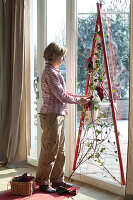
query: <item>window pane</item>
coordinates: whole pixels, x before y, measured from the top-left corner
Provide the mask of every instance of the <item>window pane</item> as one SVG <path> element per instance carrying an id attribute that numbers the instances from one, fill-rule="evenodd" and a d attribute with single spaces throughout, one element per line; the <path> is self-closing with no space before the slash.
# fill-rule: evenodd
<path id="1" fill-rule="evenodd" d="M 30 152 L 30 156 L 35 157 L 36 159 L 37 155 L 37 0 L 30 0 L 30 53 L 31 77 L 30 75 L 31 81 L 31 137 L 30 146 L 31 144 Z"/>
<path id="2" fill-rule="evenodd" d="M 48 0 L 47 3 L 47 44 L 52 43 L 50 42 L 55 42 L 59 43 L 64 46 L 66 46 L 66 0 Z M 65 62 L 63 62 L 60 67 L 60 70 L 62 74 L 64 77 L 65 78 L 66 71 L 65 70 Z"/>
<path id="3" fill-rule="evenodd" d="M 93 80 L 90 80 L 89 90 L 92 95 L 93 93 L 93 111 L 88 111 L 86 118 L 89 120 L 85 122 L 85 128 L 80 139 L 81 143 L 80 149 L 80 153 L 83 157 L 88 150 L 88 155 L 85 157 L 86 161 L 77 169 L 80 173 L 97 177 L 114 182 L 120 183 L 121 179 L 116 144 L 114 129 L 112 125 L 112 112 L 110 103 L 107 79 L 102 48 L 99 51 L 100 46 L 96 46 L 98 47 L 94 50 L 96 53 L 101 51 L 99 58 L 95 56 L 96 63 L 92 65 L 99 65 L 99 71 L 91 73 L 91 78 L 93 74 Z M 126 173 L 127 146 L 128 138 L 128 118 L 129 96 L 129 6 L 130 0 L 125 0 L 121 1 L 113 0 L 111 1 L 103 1 L 103 25 L 105 36 L 106 47 L 112 90 L 116 114 L 117 126 L 120 134 L 119 137 L 124 169 Z M 84 68 L 88 58 L 91 56 L 92 44 L 95 31 L 95 27 L 97 15 L 97 10 L 96 1 L 90 2 L 89 0 L 89 6 L 87 0 L 83 2 L 82 0 L 77 0 L 77 19 L 78 41 L 77 54 L 78 58 L 77 63 L 77 93 L 84 95 L 88 71 L 86 67 Z M 106 97 L 101 101 L 97 91 L 95 90 L 96 86 L 101 87 L 101 82 L 106 92 Z M 82 105 L 77 105 L 77 136 L 78 134 Z M 96 40 L 98 45 L 102 42 L 99 35 Z M 101 81 L 98 75 L 102 70 Z M 100 114 L 104 114 L 104 117 Z M 118 179 L 118 182 L 114 179 Z"/>

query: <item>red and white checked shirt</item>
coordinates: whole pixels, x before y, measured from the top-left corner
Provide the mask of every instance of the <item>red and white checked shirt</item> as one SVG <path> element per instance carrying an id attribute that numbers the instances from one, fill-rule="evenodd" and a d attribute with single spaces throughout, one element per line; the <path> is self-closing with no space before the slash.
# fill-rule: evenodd
<path id="1" fill-rule="evenodd" d="M 40 113 L 55 113 L 63 115 L 66 115 L 67 113 L 67 103 L 74 104 L 79 104 L 81 99 L 81 97 L 77 97 L 77 95 L 75 95 L 66 91 L 64 79 L 59 70 L 52 66 L 48 64 L 46 64 L 41 79 L 41 84 L 42 92 L 43 104 L 41 108 Z"/>

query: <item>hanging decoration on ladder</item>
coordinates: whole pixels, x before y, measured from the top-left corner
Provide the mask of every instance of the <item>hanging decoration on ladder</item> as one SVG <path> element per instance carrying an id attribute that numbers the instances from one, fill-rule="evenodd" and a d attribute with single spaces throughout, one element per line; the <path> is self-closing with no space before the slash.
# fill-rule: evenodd
<path id="1" fill-rule="evenodd" d="M 95 28 L 95 30 L 92 47 L 91 56 L 88 58 L 84 67 L 88 70 L 88 72 L 85 91 L 85 95 L 90 96 L 90 101 L 85 105 L 83 105 L 80 121 L 76 147 L 74 160 L 72 173 L 69 178 L 71 177 L 81 164 L 85 163 L 89 161 L 93 166 L 93 167 L 97 167 L 105 171 L 105 176 L 108 174 L 116 181 L 125 186 L 125 180 L 122 160 L 120 147 L 119 140 L 119 133 L 117 128 L 116 117 L 116 112 L 113 97 L 109 71 L 106 50 L 104 37 L 105 37 L 103 30 L 102 20 L 101 16 L 102 4 L 97 3 L 97 18 Z M 121 175 L 121 181 L 109 170 L 107 165 L 105 162 L 105 155 L 110 155 L 114 158 L 115 162 L 114 163 L 114 168 L 116 162 L 119 163 Z M 111 112 L 109 110 L 105 111 L 101 109 L 99 102 L 104 102 L 102 101 L 108 97 L 110 104 L 109 103 Z M 105 73 L 106 75 L 107 82 L 108 88 L 108 93 L 104 90 Z M 111 141 L 110 136 L 113 132 L 115 135 L 115 141 Z M 104 65 L 101 65 L 101 60 L 103 54 L 104 58 Z"/>

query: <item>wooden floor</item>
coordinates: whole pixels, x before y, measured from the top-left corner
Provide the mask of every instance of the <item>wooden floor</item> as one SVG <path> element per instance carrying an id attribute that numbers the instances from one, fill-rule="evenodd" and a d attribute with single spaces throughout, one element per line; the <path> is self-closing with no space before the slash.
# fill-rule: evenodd
<path id="1" fill-rule="evenodd" d="M 73 182 L 74 187 L 75 186 L 79 186 L 81 188 L 78 191 L 78 192 L 77 196 L 73 197 L 74 200 L 124 200 L 124 197 L 119 196 L 112 193 L 110 193 L 106 191 L 96 188 L 93 186 L 88 185 L 84 185 L 80 183 L 76 182 Z M 36 172 L 36 167 L 29 165 L 28 168 L 23 168 L 9 169 L 5 166 L 0 166 L 0 193 L 2 193 L 6 191 L 7 190 L 7 186 L 9 182 L 14 176 L 18 176 L 21 175 L 26 172 L 30 175 L 31 175 L 35 176 Z M 10 188 L 9 186 L 8 188 Z"/>

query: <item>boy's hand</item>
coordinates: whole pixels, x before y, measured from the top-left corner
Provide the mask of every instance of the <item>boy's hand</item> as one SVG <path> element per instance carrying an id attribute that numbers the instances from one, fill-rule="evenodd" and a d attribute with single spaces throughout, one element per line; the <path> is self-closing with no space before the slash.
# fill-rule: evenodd
<path id="1" fill-rule="evenodd" d="M 81 103 L 84 104 L 88 103 L 90 100 L 90 98 L 86 96 L 82 96 L 81 99 Z"/>

